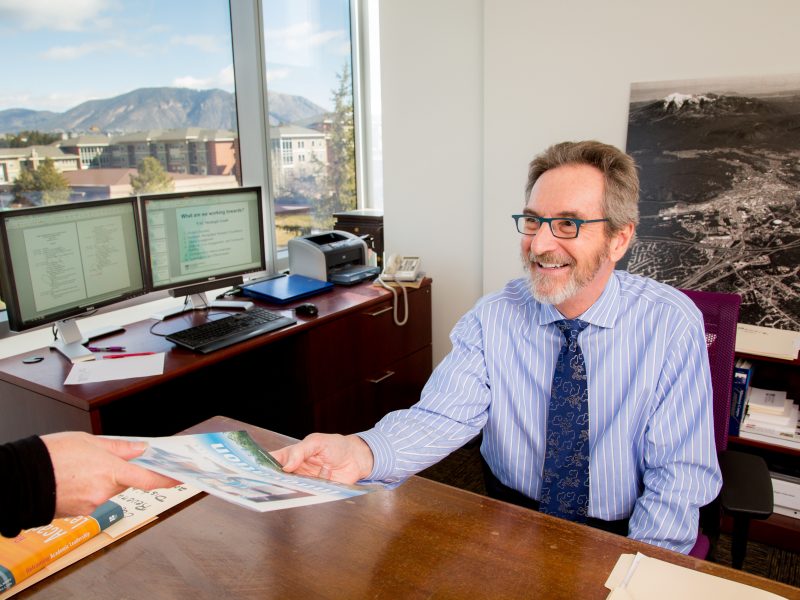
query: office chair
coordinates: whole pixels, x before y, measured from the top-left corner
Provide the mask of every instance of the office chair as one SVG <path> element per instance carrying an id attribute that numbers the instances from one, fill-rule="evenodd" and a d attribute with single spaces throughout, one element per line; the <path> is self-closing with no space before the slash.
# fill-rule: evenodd
<path id="1" fill-rule="evenodd" d="M 735 356 L 736 329 L 741 299 L 738 294 L 682 290 L 697 305 L 703 315 L 712 382 L 715 441 L 723 482 L 719 496 L 710 504 L 701 508 L 700 530 L 696 544 L 690 552 L 692 556 L 705 559 L 712 556 L 719 533 L 722 512 L 729 514 L 733 519 L 732 544 L 732 566 L 741 570 L 746 552 L 749 527 L 751 519 L 764 519 L 772 515 L 773 503 L 772 483 L 766 463 L 761 456 L 727 450 L 729 420 Z"/>

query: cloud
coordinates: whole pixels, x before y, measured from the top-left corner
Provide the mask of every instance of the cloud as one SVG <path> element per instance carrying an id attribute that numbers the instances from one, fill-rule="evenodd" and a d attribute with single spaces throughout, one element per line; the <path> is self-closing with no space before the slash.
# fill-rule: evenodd
<path id="1" fill-rule="evenodd" d="M 183 87 L 193 89 L 207 89 L 218 88 L 230 91 L 233 91 L 234 83 L 233 70 L 233 66 L 230 65 L 220 70 L 215 76 L 204 78 L 200 78 L 189 75 L 173 79 L 172 85 L 176 87 Z"/>
<path id="2" fill-rule="evenodd" d="M 267 57 L 269 62 L 287 64 L 308 64 L 310 60 L 309 56 L 311 52 L 330 42 L 349 39 L 349 33 L 343 29 L 333 30 L 320 30 L 319 26 L 309 21 L 303 21 L 281 29 L 268 29 L 265 33 Z"/>
<path id="3" fill-rule="evenodd" d="M 268 67 L 267 70 L 267 82 L 271 83 L 289 78 L 291 74 L 291 69 L 283 67 L 281 68 L 276 68 Z"/>
<path id="4" fill-rule="evenodd" d="M 109 0 L 71 0 L 67 1 L 57 0 L 0 0 L 0 20 L 7 25 L 14 25 L 26 30 L 48 29 L 62 31 L 81 31 L 91 25 L 94 29 L 108 25 L 107 19 L 101 17 L 101 13 L 109 9 L 113 3 Z"/>
<path id="5" fill-rule="evenodd" d="M 26 93 L 22 93 L 0 94 L 0 106 L 12 108 L 23 108 L 33 110 L 44 110 L 56 112 L 62 112 L 67 109 L 65 107 L 71 108 L 89 100 L 100 98 L 106 96 L 95 93 L 82 91 L 81 93 L 59 92 L 38 95 Z"/>
<path id="6" fill-rule="evenodd" d="M 209 53 L 218 53 L 223 51 L 219 38 L 211 35 L 182 35 L 178 36 L 173 36 L 170 40 L 170 44 L 175 46 L 179 45 L 188 46 Z"/>
<path id="7" fill-rule="evenodd" d="M 105 40 L 96 42 L 88 43 L 75 46 L 59 46 L 53 47 L 41 53 L 40 57 L 47 60 L 60 61 L 64 61 L 75 60 L 94 53 L 101 52 L 111 49 L 121 49 L 125 46 L 123 42 L 118 40 Z"/>

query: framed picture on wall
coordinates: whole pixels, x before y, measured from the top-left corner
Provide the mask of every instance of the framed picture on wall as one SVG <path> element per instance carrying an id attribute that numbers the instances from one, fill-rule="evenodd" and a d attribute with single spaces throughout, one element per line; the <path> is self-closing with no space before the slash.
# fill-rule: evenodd
<path id="1" fill-rule="evenodd" d="M 619 267 L 683 288 L 740 293 L 742 300 L 740 322 L 774 328 L 800 331 L 800 98 L 800 74 L 781 76 L 635 83 L 631 85 L 627 149 L 640 167 L 641 191 L 641 220 L 636 241 Z"/>

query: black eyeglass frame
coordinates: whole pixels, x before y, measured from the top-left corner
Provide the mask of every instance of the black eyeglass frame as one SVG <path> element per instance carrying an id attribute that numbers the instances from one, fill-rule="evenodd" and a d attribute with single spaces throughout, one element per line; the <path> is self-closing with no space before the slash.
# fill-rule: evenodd
<path id="1" fill-rule="evenodd" d="M 583 219 L 567 217 L 555 217 L 551 218 L 543 217 L 527 214 L 515 214 L 511 217 L 514 219 L 517 230 L 520 234 L 533 236 L 537 233 L 528 233 L 520 229 L 520 219 L 530 219 L 538 221 L 540 228 L 542 224 L 547 223 L 553 236 L 560 239 L 574 239 L 578 237 L 581 226 L 588 223 L 604 222 L 608 222 L 609 218 L 597 219 Z M 566 221 L 575 224 L 575 236 L 566 236 L 558 234 L 553 227 L 553 221 Z"/>

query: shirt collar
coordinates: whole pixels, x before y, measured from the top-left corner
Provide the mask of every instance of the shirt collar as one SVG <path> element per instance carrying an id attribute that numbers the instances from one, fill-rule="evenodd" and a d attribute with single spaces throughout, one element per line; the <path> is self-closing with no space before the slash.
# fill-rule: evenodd
<path id="1" fill-rule="evenodd" d="M 611 328 L 616 321 L 620 308 L 620 285 L 616 271 L 613 271 L 601 295 L 595 303 L 577 318 L 600 327 Z M 537 303 L 539 307 L 538 324 L 546 325 L 565 318 L 553 305 Z"/>

